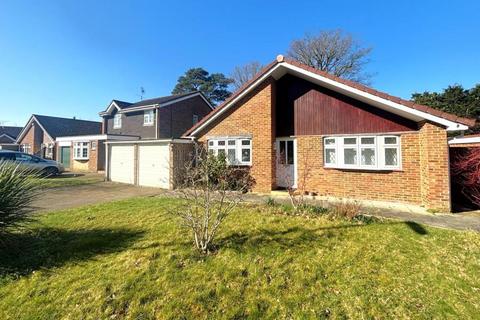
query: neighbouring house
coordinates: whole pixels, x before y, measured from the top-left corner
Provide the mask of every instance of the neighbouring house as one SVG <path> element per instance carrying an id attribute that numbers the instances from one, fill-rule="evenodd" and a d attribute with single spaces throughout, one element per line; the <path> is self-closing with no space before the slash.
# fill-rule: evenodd
<path id="1" fill-rule="evenodd" d="M 13 150 L 18 150 L 18 144 L 16 143 L 17 137 L 20 133 L 22 129 L 22 127 L 7 126 L 0 126 L 0 149 Z"/>
<path id="2" fill-rule="evenodd" d="M 136 137 L 122 140 L 107 138 L 106 159 L 106 176 L 107 180 L 144 186 L 168 188 L 173 188 L 175 171 L 180 167 L 191 152 L 192 141 L 185 139 L 180 139 L 183 133 L 194 125 L 214 109 L 201 92 L 193 92 L 188 94 L 174 95 L 145 100 L 133 103 L 116 100 L 112 101 L 100 115 L 103 119 L 103 134 L 109 136 L 123 136 Z"/>
<path id="3" fill-rule="evenodd" d="M 276 60 L 264 68 L 258 75 L 185 133 L 184 137 L 200 141 L 216 154 L 224 153 L 229 163 L 249 167 L 256 184 L 253 191 L 266 192 L 281 188 L 298 187 L 322 196 L 407 203 L 445 211 L 451 211 L 448 132 L 466 130 L 475 124 L 475 120 L 462 118 L 380 92 L 354 82 L 339 78 L 278 55 Z"/>
<path id="4" fill-rule="evenodd" d="M 68 136 L 91 135 L 101 134 L 102 126 L 100 122 L 81 120 L 73 118 L 64 118 L 40 115 L 33 114 L 18 136 L 16 142 L 19 146 L 19 150 L 26 153 L 36 155 L 47 159 L 58 160 L 60 159 L 56 142 L 57 137 Z"/>

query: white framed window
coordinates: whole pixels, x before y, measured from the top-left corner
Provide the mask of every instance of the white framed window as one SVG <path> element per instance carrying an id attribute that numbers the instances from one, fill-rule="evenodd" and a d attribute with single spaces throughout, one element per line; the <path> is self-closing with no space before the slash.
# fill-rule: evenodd
<path id="1" fill-rule="evenodd" d="M 252 144 L 251 139 L 247 138 L 227 138 L 223 139 L 208 139 L 208 152 L 213 154 L 217 156 L 220 155 L 224 155 L 226 159 L 228 164 L 233 165 L 252 165 Z"/>
<path id="2" fill-rule="evenodd" d="M 97 142 L 96 141 L 92 141 L 91 144 L 91 150 L 96 150 L 97 146 Z"/>
<path id="3" fill-rule="evenodd" d="M 199 116 L 195 114 L 194 114 L 192 118 L 192 121 L 193 125 L 197 124 L 199 120 Z"/>
<path id="4" fill-rule="evenodd" d="M 379 136 L 347 136 L 325 137 L 323 141 L 324 149 L 324 166 L 332 168 L 354 169 L 375 170 L 397 170 L 401 169 L 401 154 L 400 137 L 393 135 L 383 135 Z"/>
<path id="5" fill-rule="evenodd" d="M 151 110 L 145 110 L 144 113 L 144 126 L 152 126 L 154 123 L 154 111 L 153 109 Z"/>
<path id="6" fill-rule="evenodd" d="M 115 115 L 113 121 L 113 127 L 114 129 L 118 129 L 121 128 L 122 124 L 122 115 L 118 113 L 116 114 Z"/>
<path id="7" fill-rule="evenodd" d="M 51 143 L 50 143 L 46 145 L 45 146 L 45 150 L 44 157 L 47 159 L 53 159 L 54 147 L 55 146 Z"/>
<path id="8" fill-rule="evenodd" d="M 89 142 L 75 142 L 74 145 L 74 151 L 73 158 L 76 160 L 88 160 L 89 158 Z"/>
<path id="9" fill-rule="evenodd" d="M 30 144 L 21 144 L 20 147 L 20 151 L 24 153 L 31 154 L 31 148 Z"/>

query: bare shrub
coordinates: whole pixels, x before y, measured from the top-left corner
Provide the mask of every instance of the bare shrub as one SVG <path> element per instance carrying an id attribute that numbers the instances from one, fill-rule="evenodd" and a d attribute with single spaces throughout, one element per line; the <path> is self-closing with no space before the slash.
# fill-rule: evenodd
<path id="1" fill-rule="evenodd" d="M 358 202 L 354 201 L 342 201 L 332 205 L 330 209 L 330 216 L 331 218 L 352 220 L 359 217 L 361 215 L 362 209 L 361 205 Z"/>
<path id="2" fill-rule="evenodd" d="M 243 200 L 243 194 L 253 187 L 254 182 L 249 173 L 248 169 L 228 165 L 224 156 L 215 156 L 206 152 L 202 147 L 197 145 L 193 161 L 188 162 L 182 174 L 182 182 L 179 191 L 184 201 L 169 213 L 180 218 L 181 225 L 189 230 L 192 234 L 194 246 L 201 252 L 206 254 L 212 251 L 215 237 L 222 223 Z"/>

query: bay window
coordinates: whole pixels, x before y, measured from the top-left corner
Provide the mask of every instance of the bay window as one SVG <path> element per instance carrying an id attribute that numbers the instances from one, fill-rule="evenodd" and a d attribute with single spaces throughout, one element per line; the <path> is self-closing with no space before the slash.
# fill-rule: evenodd
<path id="1" fill-rule="evenodd" d="M 375 170 L 397 170 L 401 168 L 401 159 L 400 136 L 385 136 L 348 136 L 324 137 L 324 166 L 332 168 L 354 169 Z"/>
<path id="2" fill-rule="evenodd" d="M 221 155 L 225 156 L 227 163 L 231 165 L 251 165 L 251 158 L 252 154 L 251 149 L 251 140 L 247 138 L 227 138 L 223 139 L 208 139 L 208 152 L 217 156 Z"/>
<path id="3" fill-rule="evenodd" d="M 88 160 L 89 158 L 89 143 L 87 142 L 75 142 L 74 145 L 74 153 L 73 158 L 76 160 Z"/>

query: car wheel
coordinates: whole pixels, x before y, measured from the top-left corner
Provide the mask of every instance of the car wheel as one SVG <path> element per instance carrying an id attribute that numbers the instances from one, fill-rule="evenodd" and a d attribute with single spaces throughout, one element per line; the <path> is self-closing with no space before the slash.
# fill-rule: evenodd
<path id="1" fill-rule="evenodd" d="M 42 175 L 45 177 L 55 176 L 58 175 L 59 171 L 57 168 L 53 167 L 48 167 L 43 170 Z"/>

